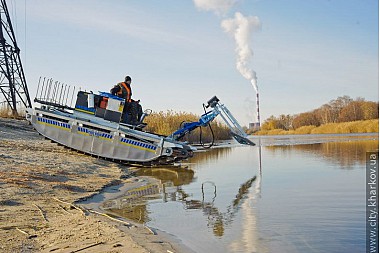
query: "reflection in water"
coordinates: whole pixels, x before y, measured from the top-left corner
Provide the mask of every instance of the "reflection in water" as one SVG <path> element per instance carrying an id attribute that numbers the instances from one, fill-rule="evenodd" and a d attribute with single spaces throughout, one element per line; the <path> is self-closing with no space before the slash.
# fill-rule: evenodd
<path id="1" fill-rule="evenodd" d="M 216 187 L 214 184 L 214 196 L 212 200 L 208 202 L 204 200 L 204 195 L 203 188 L 204 184 L 202 184 L 202 200 L 187 200 L 186 198 L 182 199 L 182 203 L 184 204 L 186 209 L 197 209 L 202 210 L 203 214 L 207 217 L 207 226 L 212 228 L 214 235 L 220 237 L 224 235 L 225 226 L 233 222 L 234 217 L 241 207 L 243 200 L 247 198 L 247 195 L 253 183 L 256 179 L 256 175 L 241 185 L 239 189 L 237 194 L 230 205 L 227 207 L 227 211 L 223 213 L 216 207 L 215 207 L 214 203 L 216 196 Z"/>
<path id="2" fill-rule="evenodd" d="M 121 216 L 139 223 L 145 223 L 150 221 L 147 205 L 149 200 L 161 199 L 165 202 L 170 201 L 176 201 L 176 195 L 178 191 L 177 187 L 191 183 L 194 178 L 194 171 L 189 169 L 178 167 L 180 168 L 156 168 L 142 169 L 137 172 L 137 176 L 150 176 L 159 180 L 155 183 L 148 183 L 142 186 L 135 188 L 126 191 L 123 197 L 108 201 L 103 204 L 103 209 L 114 215 Z"/>
<path id="3" fill-rule="evenodd" d="M 363 235 L 361 198 L 365 196 L 362 190 L 364 160 L 366 151 L 378 149 L 378 141 L 366 141 L 312 142 L 295 145 L 295 139 L 289 145 L 271 146 L 267 139 L 263 146 L 249 147 L 219 148 L 199 153 L 186 164 L 192 169 L 178 168 L 157 168 L 143 169 L 137 172 L 137 176 L 154 178 L 146 181 L 140 188 L 128 191 L 122 198 L 110 201 L 106 207 L 113 213 L 142 223 L 147 222 L 151 226 L 178 236 L 184 243 L 199 252 L 264 252 L 360 252 L 359 248 L 363 245 Z M 260 164 L 263 155 L 264 172 Z M 346 171 L 337 168 L 357 168 Z M 260 191 L 264 173 L 263 186 L 265 190 Z"/>
<path id="4" fill-rule="evenodd" d="M 298 150 L 312 155 L 322 156 L 324 160 L 325 159 L 335 164 L 339 164 L 342 169 L 349 169 L 353 167 L 357 164 L 365 164 L 366 152 L 370 151 L 374 151 L 378 150 L 379 146 L 379 140 L 371 140 L 367 141 L 362 141 L 340 142 L 333 142 L 310 144 L 297 145 L 275 146 L 267 146 L 266 149 L 273 152 L 279 152 L 283 155 L 291 154 L 294 150 Z"/>
<path id="5" fill-rule="evenodd" d="M 259 240 L 258 226 L 257 221 L 257 216 L 255 208 L 255 205 L 261 196 L 262 169 L 262 149 L 260 141 L 258 144 L 258 154 L 259 168 L 259 172 L 256 179 L 254 190 L 249 192 L 246 199 L 242 205 L 242 213 L 244 221 L 242 225 L 241 236 L 238 237 L 239 239 L 232 241 L 229 246 L 232 252 L 258 252 L 263 253 L 268 251 L 261 244 Z"/>
<path id="6" fill-rule="evenodd" d="M 231 154 L 232 150 L 232 148 L 230 147 L 224 147 L 222 148 L 214 148 L 197 152 L 196 153 L 190 160 L 191 163 L 203 163 L 214 162 L 226 157 Z"/>
<path id="7" fill-rule="evenodd" d="M 190 169 L 178 167 L 179 168 L 150 168 L 142 169 L 136 172 L 137 177 L 138 176 L 149 176 L 157 179 L 161 181 L 162 184 L 169 183 L 170 183 L 174 186 L 178 186 L 190 184 L 193 181 L 194 177 L 194 171 Z"/>
<path id="8" fill-rule="evenodd" d="M 235 216 L 245 204 L 245 208 L 251 209 L 249 201 L 253 195 L 249 195 L 249 190 L 256 179 L 256 175 L 241 184 L 235 197 L 227 208 L 227 212 L 221 212 L 215 205 L 215 200 L 217 196 L 217 186 L 211 181 L 207 181 L 203 183 L 201 188 L 202 194 L 202 199 L 190 199 L 191 195 L 185 192 L 182 188 L 183 185 L 190 184 L 194 178 L 194 171 L 189 169 L 181 168 L 155 168 L 153 169 L 142 169 L 137 172 L 137 176 L 149 176 L 158 179 L 157 183 L 149 183 L 143 186 L 129 190 L 125 194 L 122 198 L 115 199 L 104 203 L 103 208 L 112 214 L 116 215 L 141 223 L 145 223 L 150 221 L 147 206 L 149 200 L 162 199 L 164 202 L 173 201 L 181 202 L 186 210 L 201 210 L 207 220 L 207 226 L 211 228 L 215 236 L 220 237 L 224 235 L 225 227 L 233 222 Z M 213 190 L 213 196 L 211 200 L 205 201 L 205 191 L 211 186 Z M 212 152 L 218 156 L 224 152 Z M 259 184 L 255 185 L 257 189 Z M 256 194 L 253 190 L 253 194 Z"/>
<path id="9" fill-rule="evenodd" d="M 107 201 L 103 203 L 102 208 L 106 210 L 111 214 L 117 216 L 124 217 L 139 223 L 144 223 L 149 221 L 149 215 L 146 204 L 149 199 L 154 199 L 158 197 L 160 190 L 158 185 L 150 183 L 136 188 L 134 188 L 126 191 L 123 197 Z"/>

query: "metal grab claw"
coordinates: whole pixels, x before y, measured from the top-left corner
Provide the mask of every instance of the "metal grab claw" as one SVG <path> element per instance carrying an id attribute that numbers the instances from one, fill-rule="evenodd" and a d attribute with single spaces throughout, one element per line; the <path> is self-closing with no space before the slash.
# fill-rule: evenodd
<path id="1" fill-rule="evenodd" d="M 256 144 L 252 142 L 252 141 L 245 137 L 239 135 L 231 131 L 231 133 L 235 140 L 241 144 L 246 145 L 248 145 L 255 146 Z"/>
<path id="2" fill-rule="evenodd" d="M 256 144 L 249 140 L 247 135 L 237 121 L 230 112 L 225 105 L 219 103 L 220 100 L 214 95 L 207 103 L 206 108 L 212 107 L 212 110 L 204 114 L 200 117 L 199 121 L 184 124 L 184 126 L 173 133 L 168 137 L 173 139 L 178 140 L 188 133 L 194 130 L 199 127 L 208 125 L 211 122 L 219 115 L 220 115 L 231 131 L 231 133 L 235 140 L 241 144 L 254 146 Z"/>

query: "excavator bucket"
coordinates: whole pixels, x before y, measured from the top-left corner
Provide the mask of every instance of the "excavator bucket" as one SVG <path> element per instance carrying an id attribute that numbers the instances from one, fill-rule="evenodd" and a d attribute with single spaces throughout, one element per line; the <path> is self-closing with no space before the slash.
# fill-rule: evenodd
<path id="1" fill-rule="evenodd" d="M 237 134 L 232 131 L 231 132 L 231 133 L 235 140 L 241 144 L 255 146 L 256 144 L 252 142 L 252 141 L 247 138 Z"/>

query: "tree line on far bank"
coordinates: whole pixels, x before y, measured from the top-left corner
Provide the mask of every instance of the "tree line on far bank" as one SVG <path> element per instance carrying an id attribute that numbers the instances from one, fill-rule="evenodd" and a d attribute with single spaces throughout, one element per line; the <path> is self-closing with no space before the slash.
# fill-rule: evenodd
<path id="1" fill-rule="evenodd" d="M 283 114 L 277 117 L 272 116 L 265 120 L 261 127 L 262 132 L 278 129 L 283 130 L 294 130 L 303 127 L 312 126 L 317 127 L 328 124 L 335 123 L 351 122 L 356 121 L 373 120 L 379 118 L 379 102 L 366 101 L 362 98 L 353 99 L 348 96 L 343 96 L 332 100 L 328 103 L 314 110 L 294 115 L 285 115 Z"/>

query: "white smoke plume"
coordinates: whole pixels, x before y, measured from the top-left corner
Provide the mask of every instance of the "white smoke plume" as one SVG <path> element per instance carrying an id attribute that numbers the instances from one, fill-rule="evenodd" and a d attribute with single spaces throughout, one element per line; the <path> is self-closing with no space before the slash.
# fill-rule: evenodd
<path id="1" fill-rule="evenodd" d="M 193 0 L 194 3 L 196 7 L 200 10 L 208 11 L 212 11 L 219 15 L 220 14 L 224 14 L 229 11 L 231 7 L 235 5 L 239 0 Z"/>
<path id="2" fill-rule="evenodd" d="M 250 81 L 256 92 L 256 99 L 257 121 L 260 125 L 259 100 L 259 96 L 256 73 L 250 66 L 253 58 L 253 52 L 250 46 L 250 42 L 253 32 L 261 27 L 261 22 L 257 16 L 250 16 L 246 17 L 239 12 L 236 12 L 234 18 L 226 19 L 221 22 L 221 27 L 229 34 L 233 37 L 236 43 L 236 67 L 243 77 Z M 199 10 L 212 11 L 218 15 L 225 14 L 236 4 L 241 0 L 193 0 L 194 4 Z"/>
<path id="3" fill-rule="evenodd" d="M 250 80 L 257 93 L 258 91 L 256 72 L 250 67 L 251 62 L 253 58 L 253 52 L 250 46 L 250 40 L 252 36 L 252 32 L 256 30 L 261 27 L 261 22 L 257 16 L 252 16 L 246 17 L 239 12 L 235 12 L 235 17 L 230 19 L 226 19 L 222 21 L 221 25 L 225 32 L 226 32 L 234 37 L 236 44 L 236 66 L 238 70 L 246 79 Z"/>

